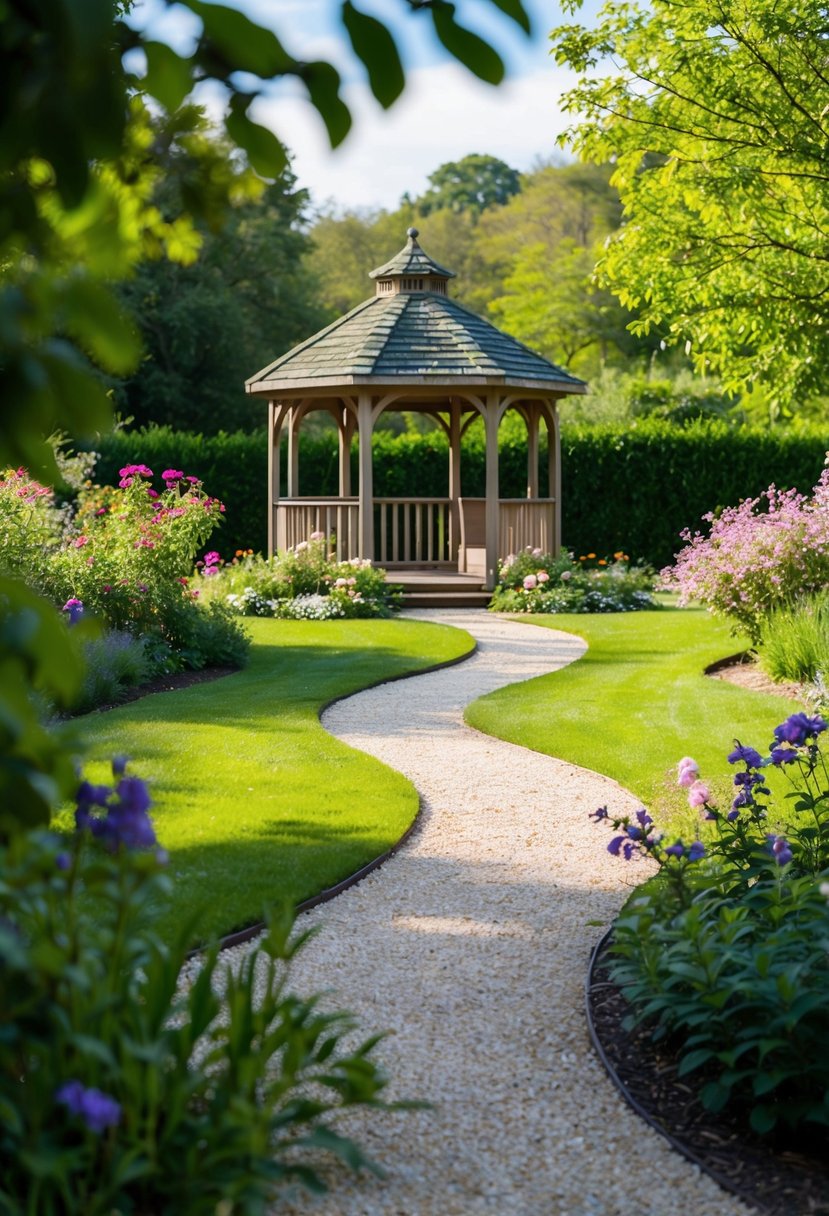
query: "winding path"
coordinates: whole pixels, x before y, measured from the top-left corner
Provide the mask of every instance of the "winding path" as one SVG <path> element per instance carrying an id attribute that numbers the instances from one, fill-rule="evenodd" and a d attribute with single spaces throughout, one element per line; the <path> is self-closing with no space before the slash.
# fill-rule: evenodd
<path id="1" fill-rule="evenodd" d="M 306 1196 L 285 1211 L 343 1216 L 750 1216 L 750 1211 L 676 1154 L 622 1103 L 592 1052 L 584 1025 L 583 984 L 591 947 L 643 871 L 608 857 L 604 833 L 586 818 L 602 802 L 622 811 L 639 805 L 620 785 L 589 771 L 482 735 L 462 724 L 463 707 L 473 699 L 503 685 L 549 672 L 577 658 L 585 645 L 574 637 L 466 610 L 412 614 L 467 628 L 480 643 L 476 654 L 459 666 L 368 690 L 330 708 L 322 721 L 335 735 L 407 774 L 422 795 L 421 827 L 398 855 L 356 887 L 309 915 L 324 928 L 297 962 L 294 983 L 299 991 L 334 989 L 333 1005 L 355 1011 L 363 1034 L 389 1027 L 394 1033 L 377 1050 L 392 1079 L 388 1097 L 428 1099 L 434 1110 L 353 1113 L 339 1123 L 388 1171 L 385 1181 L 328 1169 L 332 1192 L 321 1200 Z M 555 747 L 555 720 L 549 721 L 550 740 Z"/>

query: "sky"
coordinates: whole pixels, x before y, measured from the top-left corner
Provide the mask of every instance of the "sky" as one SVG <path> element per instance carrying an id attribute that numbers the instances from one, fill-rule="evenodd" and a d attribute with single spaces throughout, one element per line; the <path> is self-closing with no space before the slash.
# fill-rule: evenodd
<path id="1" fill-rule="evenodd" d="M 395 209 L 405 191 L 414 196 L 426 189 L 429 175 L 441 164 L 474 153 L 497 156 L 518 170 L 528 170 L 539 160 L 561 155 L 555 138 L 571 121 L 560 111 L 559 98 L 573 80 L 549 55 L 548 30 L 563 20 L 557 0 L 524 0 L 534 26 L 531 40 L 485 0 L 459 0 L 456 15 L 461 23 L 492 39 L 507 63 L 508 79 L 497 88 L 482 83 L 448 56 L 432 33 L 429 16 L 404 16 L 402 0 L 359 0 L 359 7 L 392 24 L 407 68 L 407 86 L 400 100 L 385 112 L 371 96 L 361 65 L 354 59 L 337 19 L 338 0 L 229 0 L 256 20 L 275 29 L 287 50 L 299 58 L 327 58 L 337 66 L 344 80 L 343 94 L 355 118 L 352 130 L 340 149 L 331 150 L 321 121 L 297 82 L 281 82 L 256 103 L 251 116 L 276 132 L 293 154 L 293 170 L 317 207 Z M 142 0 L 133 16 L 150 25 L 154 34 L 186 47 L 189 28 L 180 8 L 161 13 L 159 0 Z M 200 98 L 218 118 L 223 99 L 215 92 Z"/>

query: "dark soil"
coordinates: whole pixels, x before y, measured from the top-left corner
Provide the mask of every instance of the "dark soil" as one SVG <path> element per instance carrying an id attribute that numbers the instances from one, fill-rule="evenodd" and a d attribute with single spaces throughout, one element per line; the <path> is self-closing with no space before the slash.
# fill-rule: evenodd
<path id="1" fill-rule="evenodd" d="M 673 1146 L 723 1186 L 760 1212 L 772 1216 L 829 1216 L 829 1151 L 805 1151 L 801 1144 L 774 1143 L 753 1133 L 739 1116 L 721 1112 L 715 1115 L 702 1108 L 693 1078 L 678 1078 L 677 1059 L 667 1044 L 654 1044 L 648 1030 L 640 1027 L 628 1032 L 622 1024 L 630 1009 L 619 989 L 608 979 L 605 946 L 600 946 L 588 982 L 588 1010 L 594 1042 L 611 1077 L 631 1106 L 672 1142 Z"/>
<path id="2" fill-rule="evenodd" d="M 103 712 L 143 698 L 147 695 L 178 690 L 233 674 L 240 669 L 229 667 L 211 667 L 196 671 L 186 671 L 168 675 L 159 676 L 148 682 L 125 691 L 118 701 L 98 706 L 88 713 Z"/>

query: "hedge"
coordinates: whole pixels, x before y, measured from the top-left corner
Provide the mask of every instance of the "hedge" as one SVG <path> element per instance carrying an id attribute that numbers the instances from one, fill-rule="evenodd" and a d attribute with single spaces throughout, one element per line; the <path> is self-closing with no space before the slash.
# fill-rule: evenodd
<path id="1" fill-rule="evenodd" d="M 657 567 L 667 564 L 681 545 L 679 534 L 684 527 L 698 528 L 703 514 L 758 494 L 770 484 L 808 491 L 820 477 L 829 443 L 829 427 L 798 431 L 734 429 L 717 420 L 701 420 L 683 427 L 651 420 L 634 424 L 566 428 L 562 437 L 562 503 L 564 543 L 577 553 L 608 554 L 622 550 Z M 214 542 L 224 556 L 242 548 L 265 549 L 267 532 L 267 456 L 265 432 L 224 434 L 207 437 L 160 428 L 118 433 L 99 439 L 96 481 L 117 482 L 119 468 L 128 463 L 145 462 L 157 472 L 171 466 L 202 478 L 209 493 L 219 496 L 227 506 L 224 527 Z M 374 443 L 375 494 L 380 497 L 444 496 L 448 480 L 447 439 L 438 431 L 424 435 L 377 432 Z M 337 442 L 334 433 L 302 437 L 300 448 L 300 489 L 305 495 L 337 493 Z M 500 450 L 501 494 L 507 498 L 524 495 L 526 486 L 526 446 L 515 439 L 503 437 Z M 462 465 L 464 494 L 483 496 L 485 461 L 482 437 L 471 434 L 464 446 Z M 351 462 L 356 486 L 356 451 Z"/>

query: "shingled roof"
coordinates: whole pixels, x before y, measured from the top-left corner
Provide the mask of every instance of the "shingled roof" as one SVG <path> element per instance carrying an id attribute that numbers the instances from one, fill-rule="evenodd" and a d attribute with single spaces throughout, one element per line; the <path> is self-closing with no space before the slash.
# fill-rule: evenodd
<path id="1" fill-rule="evenodd" d="M 535 385 L 568 393 L 585 391 L 585 384 L 444 294 L 447 280 L 453 273 L 429 259 L 417 243 L 417 230 L 410 228 L 408 243 L 394 259 L 370 273 L 377 282 L 377 294 L 278 359 L 245 382 L 248 394 L 327 386 L 378 382 L 440 385 L 446 383 Z"/>

